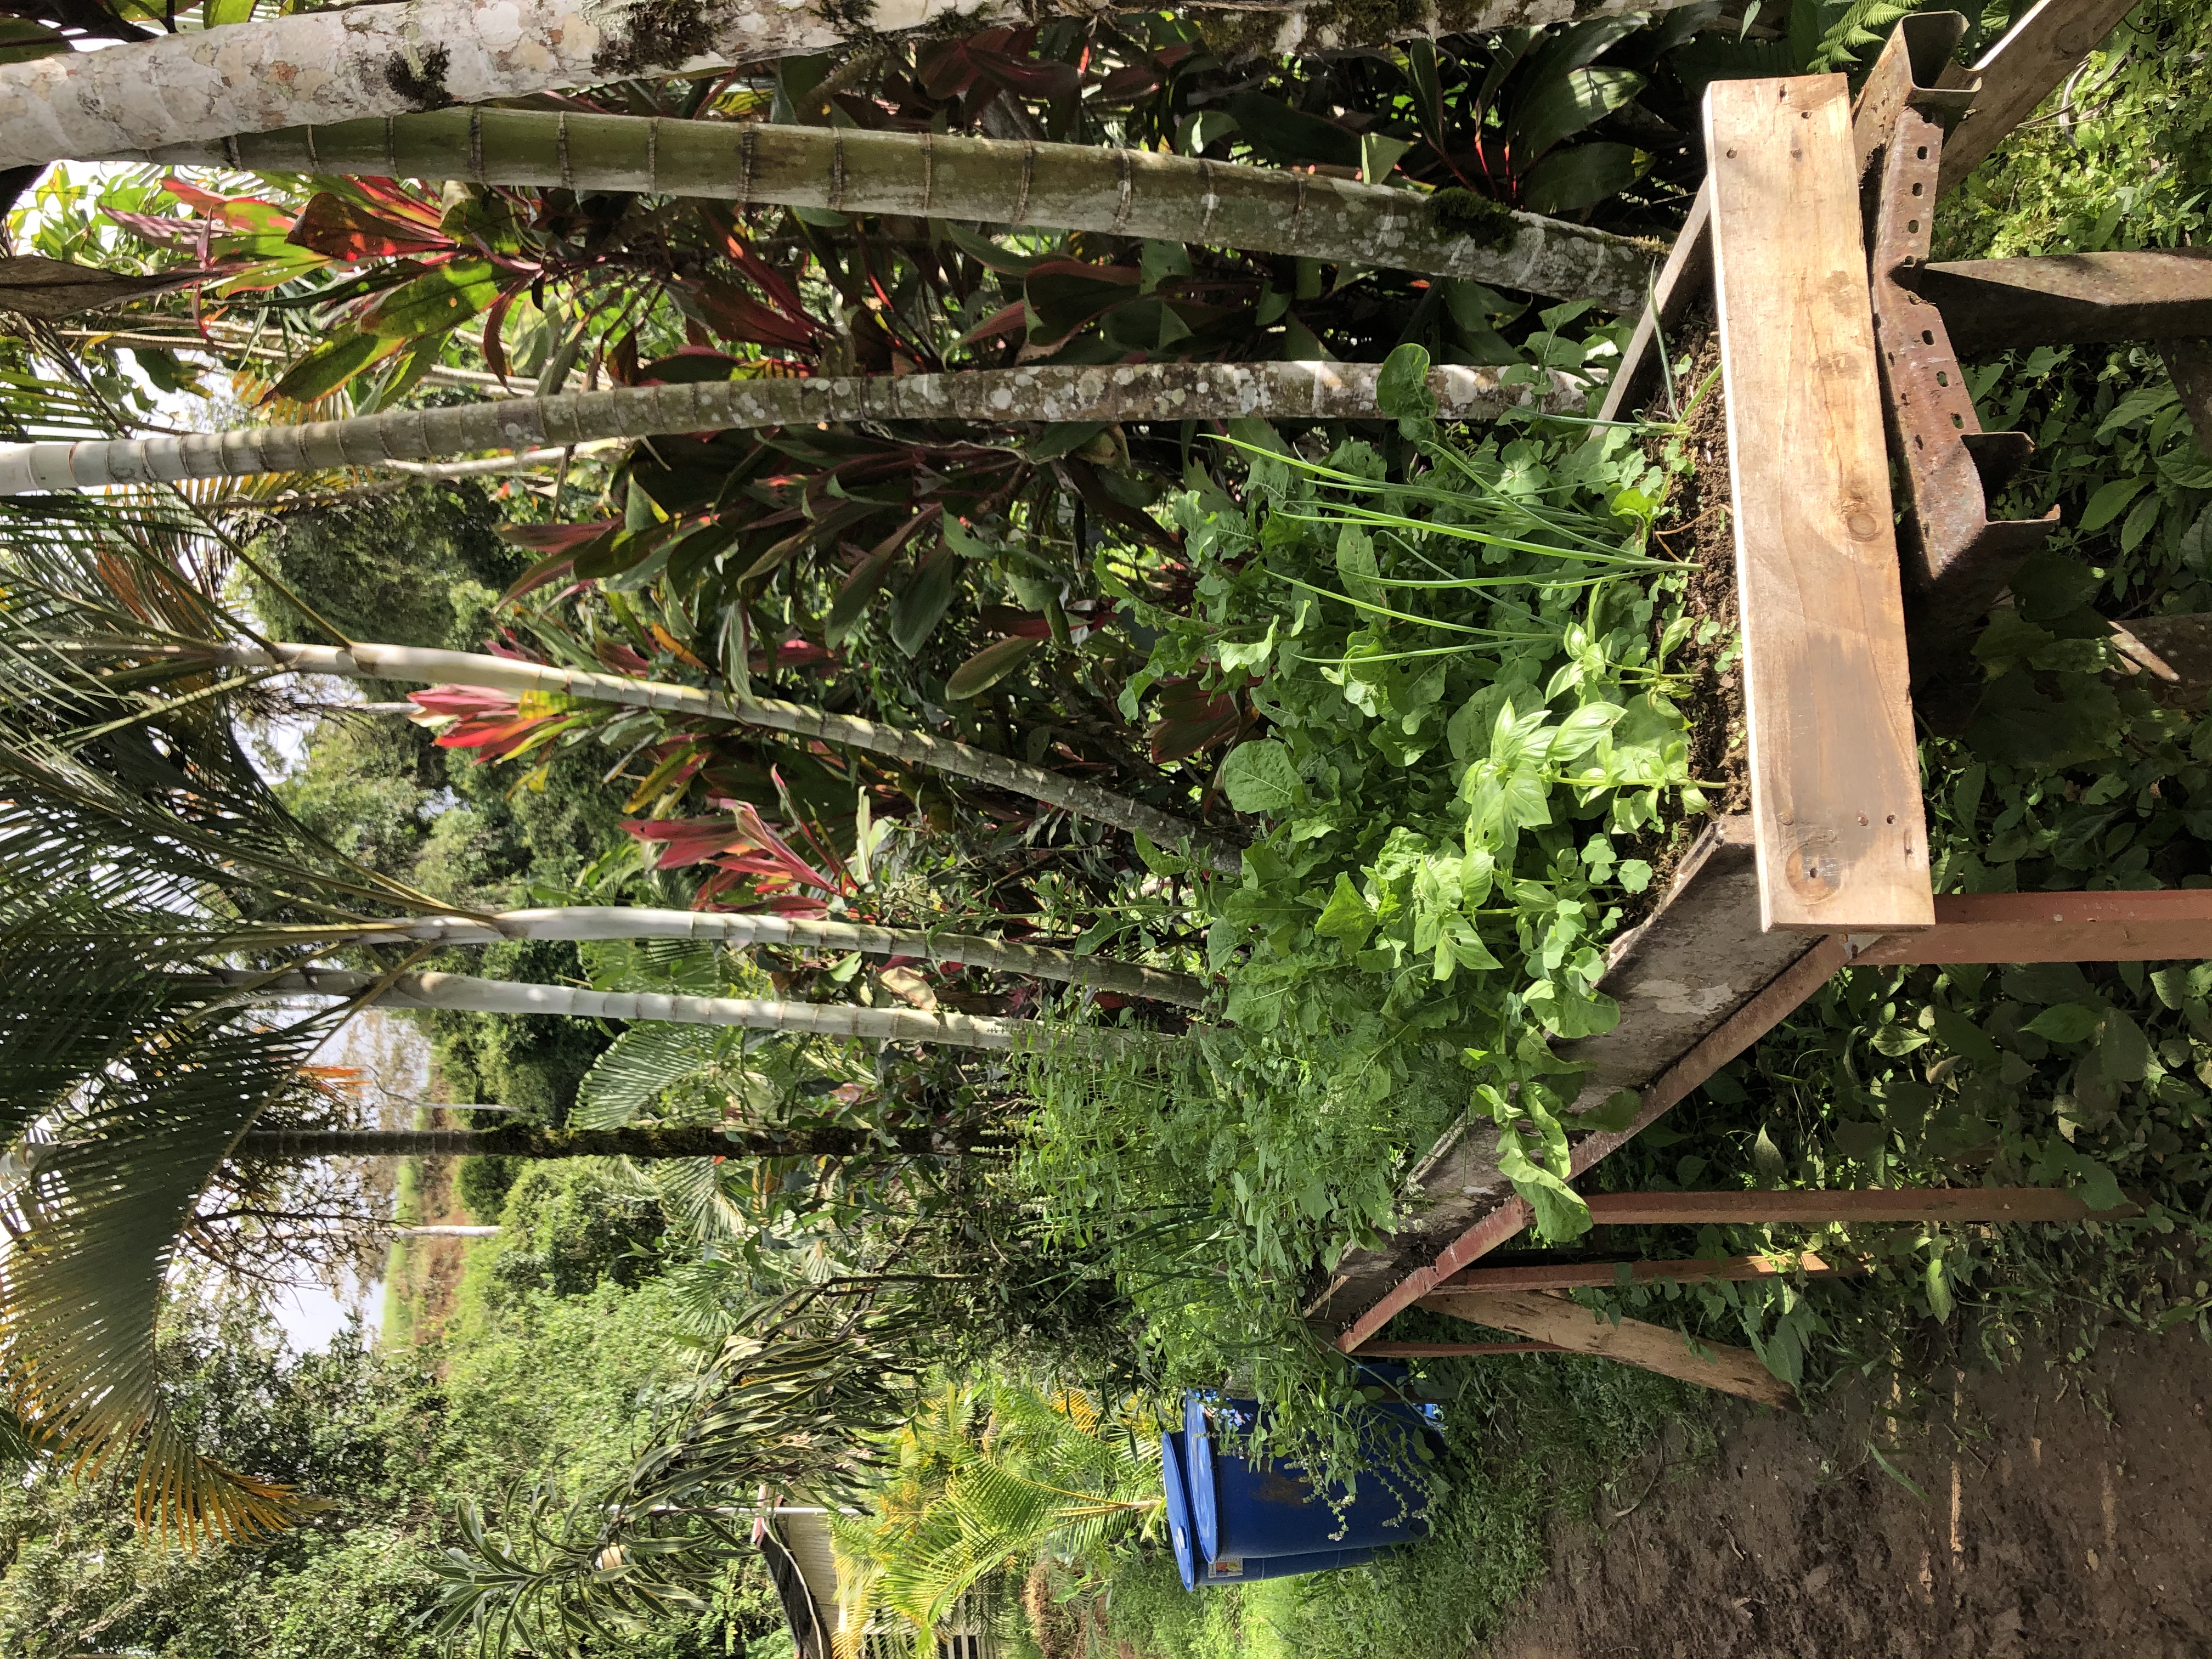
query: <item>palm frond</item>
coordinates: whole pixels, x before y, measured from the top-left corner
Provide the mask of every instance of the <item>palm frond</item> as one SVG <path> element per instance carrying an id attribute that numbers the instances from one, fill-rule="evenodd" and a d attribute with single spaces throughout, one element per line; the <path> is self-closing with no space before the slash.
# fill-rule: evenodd
<path id="1" fill-rule="evenodd" d="M 0 1385 L 15 1410 L 85 1467 L 98 1468 L 137 1449 L 140 1522 L 185 1540 L 253 1538 L 293 1523 L 303 1506 L 298 1495 L 222 1468 L 198 1453 L 168 1413 L 155 1364 L 155 1330 L 165 1280 L 197 1198 L 238 1137 L 270 1102 L 299 1085 L 301 1067 L 331 1024 L 327 1015 L 275 1027 L 239 1006 L 176 1007 L 168 976 L 149 973 L 125 944 L 59 942 L 18 934 L 0 937 L 0 970 L 10 989 L 0 1005 L 0 1115 L 13 1139 L 0 1188 Z"/>

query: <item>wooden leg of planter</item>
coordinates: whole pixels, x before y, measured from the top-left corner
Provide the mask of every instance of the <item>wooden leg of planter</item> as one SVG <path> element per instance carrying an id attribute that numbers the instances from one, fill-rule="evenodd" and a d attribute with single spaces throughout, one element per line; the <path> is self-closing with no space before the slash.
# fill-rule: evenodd
<path id="1" fill-rule="evenodd" d="M 1565 1352 L 1558 1344 L 1546 1342 L 1467 1343 L 1404 1341 L 1370 1343 L 1358 1350 L 1356 1358 L 1362 1359 L 1379 1358 L 1448 1358 Z"/>
<path id="2" fill-rule="evenodd" d="M 1942 896 L 1935 902 L 1936 927 L 1874 939 L 1857 951 L 1853 961 L 1876 964 L 2008 963 L 2052 962 L 2199 961 L 2212 959 L 2212 890 L 2172 889 L 2145 891 L 2033 892 Z"/>
<path id="3" fill-rule="evenodd" d="M 1588 1196 L 1593 1220 L 1596 1224 L 1645 1225 L 1882 1224 L 1921 1221 L 1989 1224 L 2013 1222 L 2069 1223 L 2091 1219 L 2116 1220 L 2142 1213 L 2139 1206 L 2128 1202 L 2112 1211 L 2094 1211 L 2079 1196 L 2061 1188 L 1806 1189 L 1785 1191 L 1663 1192 L 1602 1194 Z"/>
<path id="4" fill-rule="evenodd" d="M 1438 1291 L 1541 1291 L 1610 1287 L 1621 1284 L 1741 1282 L 1802 1273 L 1815 1276 L 1850 1275 L 1860 1271 L 1856 1264 L 1841 1261 L 1832 1263 L 1815 1253 L 1807 1252 L 1801 1256 L 1770 1254 L 1726 1257 L 1470 1268 L 1451 1276 Z"/>
<path id="5" fill-rule="evenodd" d="M 1980 77 L 1981 89 L 1967 118 L 1946 138 L 1938 194 L 1959 184 L 2071 73 L 2133 7 L 2136 0 L 2039 0 L 1976 63 L 1971 73 Z"/>
<path id="6" fill-rule="evenodd" d="M 1704 123 L 1712 198 L 1713 271 L 1726 404 L 1752 797 L 1763 927 L 1796 932 L 1861 933 L 1929 927 L 1934 915 L 1878 364 L 1847 84 L 1842 76 L 1716 81 L 1706 93 Z"/>
<path id="7" fill-rule="evenodd" d="M 2199 450 L 2212 456 L 2212 340 L 2201 339 L 2159 341 L 2158 347 L 2196 431 Z"/>
<path id="8" fill-rule="evenodd" d="M 1749 1350 L 1722 1345 L 1694 1345 L 1680 1332 L 1633 1320 L 1613 1322 L 1559 1296 L 1531 1291 L 1447 1291 L 1424 1297 L 1417 1305 L 1479 1324 L 1653 1371 L 1779 1408 L 1796 1409 L 1796 1399 L 1791 1385 L 1774 1376 Z"/>

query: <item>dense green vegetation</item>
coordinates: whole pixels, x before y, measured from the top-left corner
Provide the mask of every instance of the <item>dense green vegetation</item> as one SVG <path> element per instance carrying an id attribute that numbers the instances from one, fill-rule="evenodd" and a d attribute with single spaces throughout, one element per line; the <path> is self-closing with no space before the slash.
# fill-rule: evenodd
<path id="1" fill-rule="evenodd" d="M 1637 426 L 1516 414 L 1483 429 L 1441 426 L 1421 375 L 1433 362 L 1601 375 L 1626 331 L 1583 303 L 1131 239 L 552 190 L 229 175 L 176 191 L 136 174 L 42 186 L 27 243 L 118 269 L 221 260 L 202 295 L 279 343 L 236 386 L 289 412 L 360 412 L 451 397 L 471 373 L 621 383 L 1137 359 L 1383 361 L 1380 420 L 856 428 L 691 434 L 568 457 L 538 486 L 332 476 L 62 529 L 13 518 L 8 649 L 34 663 L 47 627 L 142 623 L 197 641 L 223 602 L 275 636 L 480 651 L 737 698 L 771 696 L 975 745 L 1185 819 L 1180 846 L 908 757 L 665 708 L 450 686 L 403 714 L 315 708 L 304 753 L 263 799 L 204 679 L 151 669 L 125 686 L 8 671 L 11 777 L 0 942 L 35 964 L 126 919 L 49 1001 L 147 991 L 119 1030 L 230 1034 L 258 1070 L 209 1091 L 247 1124 L 327 1126 L 359 1110 L 228 1012 L 158 1024 L 177 988 L 149 962 L 275 971 L 309 958 L 614 991 L 1031 1018 L 1071 1034 L 1024 1056 L 718 1027 L 445 1012 L 423 1017 L 441 1098 L 498 1106 L 471 1124 L 864 1131 L 863 1157 L 542 1161 L 478 1156 L 400 1176 L 403 1218 L 433 1185 L 500 1232 L 449 1282 L 396 1278 L 383 1345 L 285 1353 L 252 1297 L 302 1179 L 208 1147 L 170 1160 L 195 1267 L 164 1242 L 131 1282 L 175 1281 L 153 1364 L 171 1422 L 220 1468 L 322 1499 L 289 1531 L 189 1553 L 136 1526 L 129 1456 L 76 1476 L 40 1437 L 80 1427 L 2 1350 L 31 1434 L 0 1497 L 0 1643 L 28 1656 L 421 1656 L 447 1645 L 628 1659 L 789 1651 L 743 1512 L 763 1496 L 839 1504 L 846 1565 L 893 1626 L 926 1626 L 970 1591 L 1023 1659 L 1353 1659 L 1469 1649 L 1544 1570 L 1549 1521 L 1583 1514 L 1669 1423 L 1703 1444 L 1711 1403 L 1648 1374 L 1553 1356 L 1427 1363 L 1412 1386 L 1443 1407 L 1430 1537 L 1364 1569 L 1186 1595 L 1159 1541 L 1152 1425 L 1188 1386 L 1257 1392 L 1281 1443 L 1349 1462 L 1361 1382 L 1297 1317 L 1320 1274 L 1389 1225 L 1406 1168 L 1463 1117 L 1487 1117 L 1549 1243 L 1588 1228 L 1566 1163 L 1576 1084 L 1553 1044 L 1609 1028 L 1602 952 L 1737 780 L 1710 696 L 1734 641 L 1690 592 L 1705 550 L 1694 440 L 1719 394 L 1695 327 L 1671 343 L 1668 388 Z M 1870 1262 L 1862 1279 L 1586 1293 L 1588 1303 L 1751 1346 L 1808 1398 L 1875 1376 L 1911 1390 L 1932 1356 L 2083 1355 L 2108 1323 L 2212 1326 L 2193 1258 L 2212 1238 L 2212 967 L 1853 969 L 1597 1173 L 1618 1188 L 2037 1183 L 2152 1200 L 2145 1218 L 2077 1229 L 1617 1231 L 1618 1254 L 1839 1250 Z M 1626 233 L 1669 234 L 1698 168 L 1686 134 L 1711 78 L 1858 65 L 1905 5 L 1803 0 L 1717 27 L 1713 8 L 1282 61 L 1237 58 L 1230 30 L 1160 16 L 889 47 L 846 62 L 792 58 L 751 82 L 631 82 L 603 104 L 682 120 L 801 119 L 908 131 L 1014 130 L 1386 178 L 1480 226 L 1504 203 Z M 2005 507 L 2064 517 L 1958 668 L 1972 708 L 1922 746 L 1939 890 L 2212 884 L 2212 725 L 2116 667 L 2108 620 L 2212 610 L 2212 462 L 2151 349 L 2042 349 L 1968 367 L 1984 422 L 2038 440 Z M 1949 256 L 2203 244 L 2212 214 L 2212 4 L 2152 0 L 1942 213 Z M 298 937 L 330 917 L 573 905 L 710 908 L 1043 941 L 1210 977 L 1211 1006 L 1185 1010 L 918 957 L 653 939 L 437 949 Z M 63 763 L 122 778 L 61 945 L 29 871 L 78 824 Z M 103 431 L 146 401 L 115 349 L 88 347 L 79 392 Z M 10 1140 L 70 1098 L 26 1060 L 0 1109 Z M 130 348 L 155 386 L 210 391 L 185 350 Z M 916 1157 L 894 1137 L 983 1131 L 984 1149 Z M 246 675 L 218 690 L 275 719 L 274 693 Z M 1238 875 L 1209 870 L 1202 836 L 1243 844 Z M 167 885 L 116 899 L 125 852 Z M 1390 1336 L 1468 1335 L 1414 1312 Z M 1106 1061 L 1079 1038 L 1102 1027 L 1132 1045 Z M 113 574 L 161 569 L 156 603 Z"/>

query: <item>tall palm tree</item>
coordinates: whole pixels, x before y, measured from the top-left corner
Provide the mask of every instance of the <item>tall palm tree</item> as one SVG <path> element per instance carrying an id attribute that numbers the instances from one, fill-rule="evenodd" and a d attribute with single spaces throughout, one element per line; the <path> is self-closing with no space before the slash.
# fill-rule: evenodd
<path id="1" fill-rule="evenodd" d="M 420 409 L 291 426 L 266 425 L 172 436 L 9 445 L 0 448 L 0 495 L 371 465 L 463 454 L 487 449 L 562 448 L 587 443 L 721 429 L 810 427 L 820 423 L 931 421 L 1079 423 L 1237 418 L 1376 419 L 1381 365 L 1310 362 L 1241 364 L 1174 363 L 1033 367 L 906 375 L 760 379 L 667 384 Z M 1580 380 L 1553 370 L 1541 392 L 1504 383 L 1498 369 L 1443 366 L 1427 373 L 1442 419 L 1492 419 L 1516 407 L 1579 412 L 1587 387 Z"/>
<path id="2" fill-rule="evenodd" d="M 398 681 L 445 682 L 597 703 L 650 708 L 684 719 L 748 725 L 860 749 L 1016 793 L 1169 846 L 1191 844 L 1211 868 L 1231 876 L 1242 872 L 1241 851 L 1188 822 L 1109 790 L 959 742 L 872 720 L 783 702 L 475 653 L 361 642 L 331 647 L 283 641 L 242 642 L 212 614 L 189 634 L 148 627 L 137 619 L 89 604 L 70 618 L 77 624 L 75 639 L 47 639 L 40 648 L 89 664 L 109 664 L 108 679 L 118 690 L 184 682 L 198 688 L 188 695 L 213 697 L 246 690 L 273 673 L 295 672 Z"/>
<path id="3" fill-rule="evenodd" d="M 1206 987 L 1193 975 L 1032 944 L 985 939 L 930 928 L 892 928 L 866 924 L 774 915 L 633 907 L 579 906 L 502 912 L 483 916 L 453 915 L 381 919 L 348 926 L 289 929 L 268 937 L 293 943 L 421 943 L 444 945 L 489 945 L 514 940 L 577 941 L 669 939 L 716 943 L 735 949 L 765 945 L 811 951 L 912 957 L 942 965 L 962 965 L 1030 976 L 1188 1006 L 1202 1005 Z"/>
<path id="4" fill-rule="evenodd" d="M 205 987 L 218 994 L 260 1000 L 310 996 L 380 1006 L 724 1026 L 877 1042 L 911 1042 L 1028 1053 L 1110 1049 L 1146 1042 L 1144 1034 L 1056 1028 L 1044 1022 L 904 1008 L 878 1008 L 775 1000 L 697 996 L 649 992 L 607 992 L 435 973 L 373 974 L 300 966 L 283 972 L 225 969 L 191 978 L 190 987 Z"/>
<path id="5" fill-rule="evenodd" d="M 403 3 L 286 15 L 118 45 L 98 52 L 66 52 L 0 67 L 0 169 L 65 159 L 91 159 L 257 131 L 487 102 L 549 90 L 833 50 L 859 37 L 901 34 L 954 21 L 976 27 L 1029 20 L 1029 10 L 1003 0 L 901 0 L 859 15 L 759 0 L 727 0 L 713 9 L 672 6 L 652 0 L 590 7 L 571 0 L 509 0 L 494 8 L 465 0 L 409 0 Z M 1275 40 L 1252 43 L 1263 51 L 1381 44 L 1391 38 L 1441 32 L 1439 12 L 1425 5 L 1371 9 L 1331 7 L 1317 27 L 1308 28 L 1307 0 L 1278 0 Z M 1473 32 L 1589 15 L 1666 10 L 1689 0 L 1483 0 L 1450 9 L 1449 29 Z"/>
<path id="6" fill-rule="evenodd" d="M 1466 234 L 1431 198 L 1383 185 L 1129 149 L 848 129 L 471 107 L 226 137 L 214 143 L 167 147 L 143 157 L 161 164 L 620 191 L 1099 232 L 1452 276 L 1554 296 L 1589 298 L 1619 313 L 1643 305 L 1653 260 L 1644 244 L 1585 227 L 1498 208 L 1480 236 Z"/>

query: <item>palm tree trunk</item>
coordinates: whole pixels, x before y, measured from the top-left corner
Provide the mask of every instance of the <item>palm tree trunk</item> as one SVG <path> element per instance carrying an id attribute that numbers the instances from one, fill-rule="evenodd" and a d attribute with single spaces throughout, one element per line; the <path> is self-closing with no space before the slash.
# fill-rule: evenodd
<path id="1" fill-rule="evenodd" d="M 1248 417 L 1304 419 L 1374 418 L 1379 365 L 1323 362 L 1036 367 L 895 376 L 762 379 L 644 386 L 393 412 L 343 420 L 132 440 L 38 442 L 0 447 L 0 495 L 359 465 L 705 431 L 903 421 L 1080 422 Z M 1537 401 L 1529 388 L 1502 385 L 1498 369 L 1444 366 L 1428 375 L 1442 419 L 1485 418 Z M 1551 413 L 1581 410 L 1583 382 L 1553 371 L 1540 405 Z"/>
<path id="2" fill-rule="evenodd" d="M 850 1158 L 876 1152 L 955 1156 L 971 1150 L 1006 1148 L 1015 1143 L 1004 1131 L 982 1132 L 954 1127 L 878 1133 L 862 1128 L 796 1131 L 783 1133 L 726 1130 L 715 1125 L 649 1125 L 607 1129 L 560 1129 L 513 1124 L 496 1130 L 429 1129 L 379 1131 L 277 1129 L 249 1131 L 237 1143 L 235 1156 L 271 1161 L 300 1161 L 338 1157 L 406 1158 L 491 1155 L 531 1158 L 620 1157 L 644 1159 L 726 1158 Z"/>
<path id="3" fill-rule="evenodd" d="M 544 91 L 830 51 L 853 40 L 951 27 L 961 33 L 1030 17 L 1009 0 L 883 0 L 859 11 L 761 0 L 415 0 L 292 14 L 0 66 L 0 168 L 204 142 L 230 135 L 487 102 Z M 1323 21 L 1310 29 L 1303 0 L 1282 0 L 1273 8 L 1237 10 L 1237 46 L 1264 55 L 1319 47 L 1378 45 L 1391 38 L 1439 33 L 1437 9 L 1426 3 L 1364 8 L 1329 6 Z M 1595 15 L 1666 10 L 1689 0 L 1478 0 L 1449 7 L 1449 29 L 1473 32 Z"/>
<path id="4" fill-rule="evenodd" d="M 569 907 L 500 913 L 484 917 L 445 916 L 392 919 L 338 927 L 305 925 L 273 934 L 289 939 L 346 939 L 368 943 L 396 940 L 457 945 L 489 945 L 513 939 L 587 941 L 659 939 L 713 942 L 736 948 L 762 945 L 919 958 L 943 966 L 965 965 L 1063 982 L 1186 1006 L 1201 1006 L 1208 994 L 1204 982 L 1189 975 L 1042 946 L 923 929 L 896 929 L 863 924 L 767 915 L 623 907 Z M 253 937 L 250 929 L 232 938 Z"/>
<path id="5" fill-rule="evenodd" d="M 702 997 L 659 993 L 617 993 L 430 972 L 385 975 L 310 967 L 273 975 L 229 969 L 196 977 L 193 982 L 244 991 L 258 1000 L 304 995 L 349 999 L 367 996 L 374 1006 L 640 1021 L 741 1028 L 887 1042 L 915 1042 L 1028 1053 L 1114 1050 L 1149 1045 L 1163 1040 L 1149 1032 L 1048 1025 L 1041 1022 L 950 1013 L 740 998 Z"/>
<path id="6" fill-rule="evenodd" d="M 624 191 L 1091 231 L 1454 276 L 1549 295 L 1592 298 L 1617 313 L 1642 306 L 1655 258 L 1650 246 L 1624 237 L 1500 208 L 1482 235 L 1462 234 L 1437 220 L 1433 198 L 1379 185 L 1119 148 L 864 131 L 473 108 L 230 137 L 211 144 L 171 147 L 143 156 L 158 163 Z"/>
<path id="7" fill-rule="evenodd" d="M 216 648 L 212 653 L 222 665 L 243 668 L 271 667 L 353 678 L 459 684 L 660 710 L 680 717 L 763 727 L 879 754 L 1023 795 L 1173 848 L 1188 844 L 1212 869 L 1231 877 L 1242 873 L 1242 852 L 1186 820 L 1109 791 L 951 739 L 777 700 L 732 697 L 697 688 L 524 662 L 482 654 L 359 642 L 341 648 L 280 641 L 267 647 L 243 645 Z M 198 655 L 187 647 L 114 642 L 96 648 L 118 657 L 180 657 Z"/>

